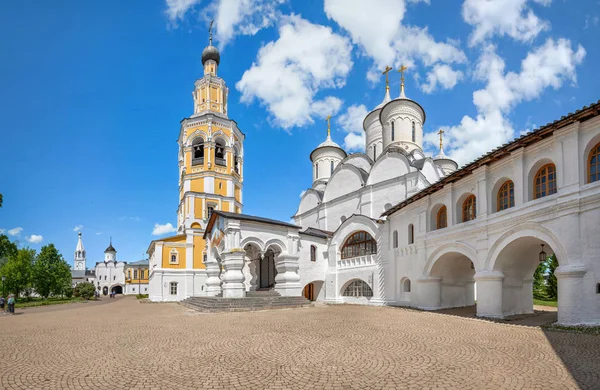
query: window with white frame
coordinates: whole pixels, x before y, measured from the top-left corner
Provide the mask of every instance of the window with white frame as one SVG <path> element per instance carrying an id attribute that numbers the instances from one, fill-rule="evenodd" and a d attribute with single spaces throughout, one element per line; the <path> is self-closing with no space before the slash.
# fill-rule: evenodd
<path id="1" fill-rule="evenodd" d="M 133 271 L 134 273 L 133 279 L 138 279 L 138 270 L 135 270 Z"/>
<path id="2" fill-rule="evenodd" d="M 172 264 L 178 264 L 178 254 L 177 250 L 173 249 L 170 253 L 169 263 Z"/>
<path id="3" fill-rule="evenodd" d="M 349 284 L 344 291 L 343 296 L 350 297 L 365 297 L 369 298 L 373 296 L 372 290 L 367 283 L 361 280 L 355 280 Z"/>
<path id="4" fill-rule="evenodd" d="M 178 283 L 176 282 L 170 282 L 170 295 L 177 295 L 177 289 Z"/>

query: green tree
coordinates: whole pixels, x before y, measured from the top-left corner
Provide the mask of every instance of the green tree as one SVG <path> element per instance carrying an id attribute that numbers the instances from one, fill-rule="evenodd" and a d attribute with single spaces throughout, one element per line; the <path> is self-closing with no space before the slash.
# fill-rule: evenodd
<path id="1" fill-rule="evenodd" d="M 30 288 L 31 284 L 32 269 L 35 257 L 35 250 L 24 248 L 18 250 L 16 255 L 12 255 L 4 265 L 1 270 L 2 275 L 6 277 L 5 286 L 6 292 L 13 293 L 18 297 L 21 293 Z"/>
<path id="2" fill-rule="evenodd" d="M 68 264 L 52 243 L 42 247 L 35 261 L 33 268 L 33 287 L 38 294 L 45 298 L 51 295 L 63 295 L 67 287 L 70 288 L 71 278 L 70 268 Z"/>
<path id="3" fill-rule="evenodd" d="M 84 299 L 88 300 L 94 296 L 95 288 L 95 287 L 92 283 L 88 282 L 84 282 L 79 284 L 74 288 L 74 294 L 76 297 L 80 297 Z"/>
<path id="4" fill-rule="evenodd" d="M 16 243 L 10 241 L 9 237 L 1 233 L 0 238 L 0 268 L 7 262 L 9 258 L 17 255 L 18 248 Z"/>
<path id="5" fill-rule="evenodd" d="M 540 262 L 534 273 L 533 288 L 533 295 L 535 299 L 540 299 L 544 300 L 548 298 L 546 298 L 546 276 L 545 278 L 547 267 L 545 262 Z"/>
<path id="6" fill-rule="evenodd" d="M 547 267 L 546 270 L 546 281 L 545 294 L 549 300 L 556 300 L 558 295 L 557 294 L 557 279 L 554 273 L 556 269 L 559 265 L 555 254 L 554 254 L 548 258 L 546 262 Z"/>

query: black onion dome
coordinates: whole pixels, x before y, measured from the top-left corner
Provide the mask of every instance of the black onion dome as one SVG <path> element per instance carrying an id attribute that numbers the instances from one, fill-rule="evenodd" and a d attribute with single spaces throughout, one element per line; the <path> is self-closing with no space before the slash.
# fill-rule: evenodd
<path id="1" fill-rule="evenodd" d="M 220 54 L 217 48 L 211 45 L 209 45 L 203 50 L 202 55 L 202 65 L 204 65 L 207 60 L 214 60 L 219 66 L 220 60 Z"/>
<path id="2" fill-rule="evenodd" d="M 107 248 L 105 251 L 105 253 L 108 252 L 116 252 L 116 249 L 112 246 L 112 242 Z"/>

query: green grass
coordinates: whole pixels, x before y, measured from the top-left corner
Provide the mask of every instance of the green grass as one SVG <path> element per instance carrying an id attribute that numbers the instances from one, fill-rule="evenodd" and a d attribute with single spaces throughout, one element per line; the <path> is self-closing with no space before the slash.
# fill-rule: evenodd
<path id="1" fill-rule="evenodd" d="M 148 298 L 149 295 L 147 294 L 138 294 L 136 295 L 137 299 L 141 299 Z"/>
<path id="2" fill-rule="evenodd" d="M 599 336 L 600 334 L 600 326 L 566 326 L 555 324 L 551 324 L 549 325 L 542 325 L 541 328 L 546 330 L 555 331 L 559 331 L 576 333 L 589 334 Z"/>
<path id="3" fill-rule="evenodd" d="M 30 298 L 30 300 L 22 299 L 17 299 L 15 306 L 15 308 L 23 308 L 43 306 L 50 305 L 63 304 L 72 303 L 87 302 L 83 299 L 79 298 L 50 298 L 46 299 L 40 298 Z"/>
<path id="4" fill-rule="evenodd" d="M 534 305 L 544 306 L 557 307 L 557 301 L 547 301 L 545 300 L 533 299 Z"/>

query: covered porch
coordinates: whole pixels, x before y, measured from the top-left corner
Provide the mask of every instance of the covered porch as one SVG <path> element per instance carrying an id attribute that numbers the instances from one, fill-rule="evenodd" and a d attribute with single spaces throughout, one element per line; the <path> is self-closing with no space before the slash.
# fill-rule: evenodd
<path id="1" fill-rule="evenodd" d="M 207 245 L 207 254 L 205 262 L 207 275 L 206 288 L 206 296 L 221 296 L 225 298 L 245 298 L 248 292 L 272 290 L 284 297 L 302 296 L 302 288 L 298 274 L 299 246 L 299 227 L 288 223 L 264 218 L 220 211 L 215 211 L 210 218 L 204 235 Z"/>

